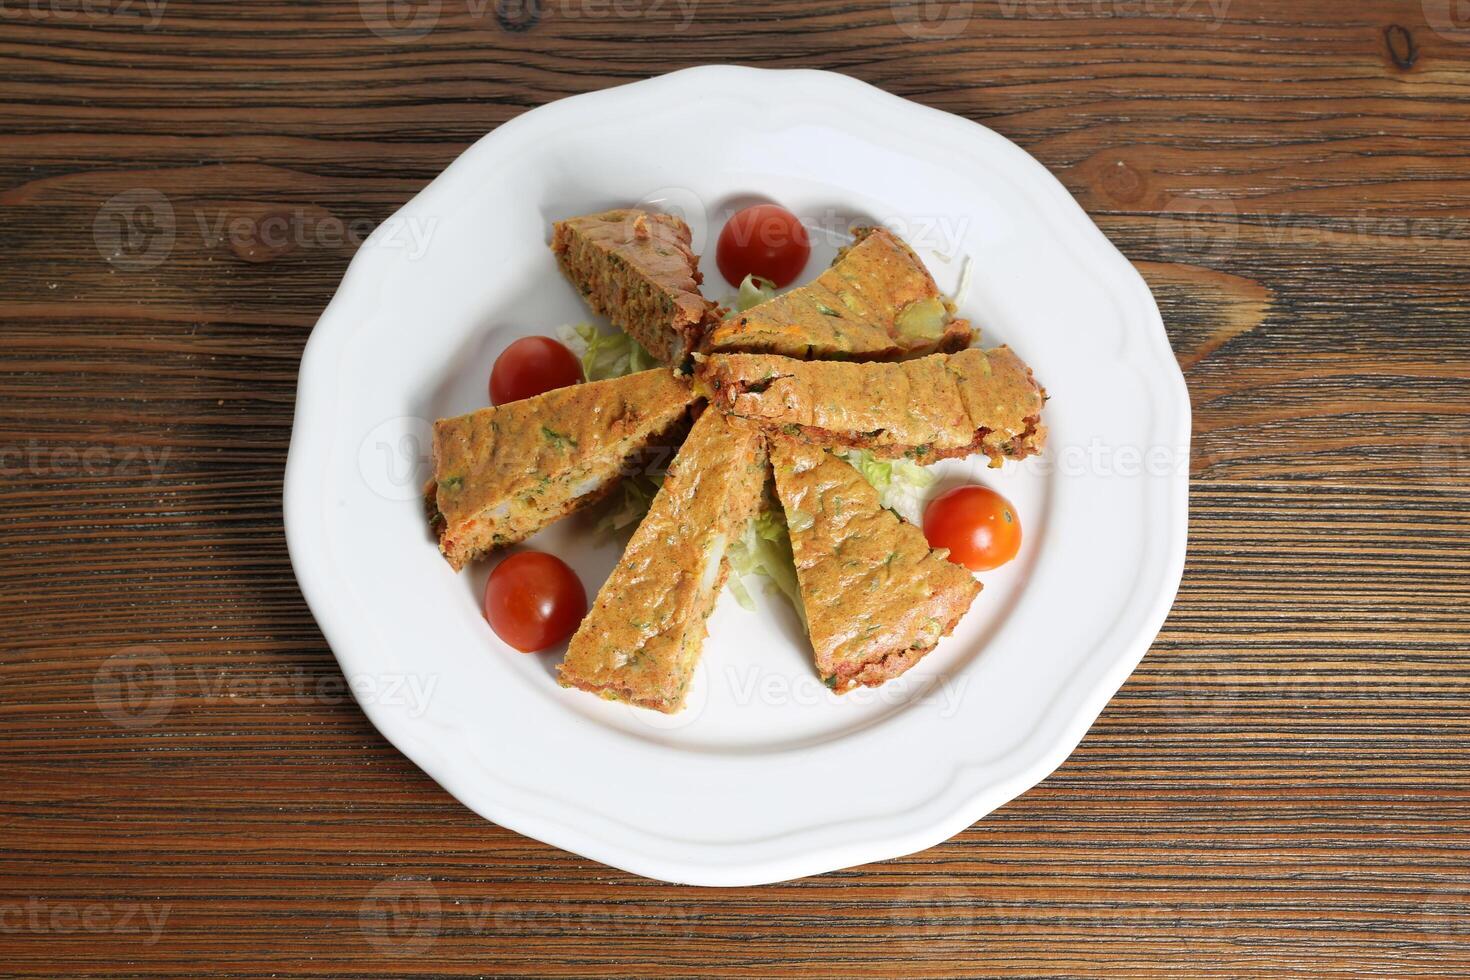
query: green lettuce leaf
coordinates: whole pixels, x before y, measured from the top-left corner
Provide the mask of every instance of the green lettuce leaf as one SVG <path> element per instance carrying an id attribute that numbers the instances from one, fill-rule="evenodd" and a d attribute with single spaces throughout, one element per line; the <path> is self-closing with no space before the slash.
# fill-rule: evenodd
<path id="1" fill-rule="evenodd" d="M 735 304 L 735 310 L 742 313 L 755 306 L 774 298 L 776 294 L 776 287 L 773 281 L 752 274 L 747 276 L 741 281 Z"/>
<path id="2" fill-rule="evenodd" d="M 800 595 L 792 548 L 784 514 L 777 502 L 768 499 L 766 505 L 757 516 L 750 520 L 743 536 L 728 547 L 727 556 L 733 574 L 728 581 L 736 600 L 745 609 L 753 611 L 755 604 L 742 578 L 751 574 L 765 578 L 767 590 L 777 590 L 787 597 L 805 627 L 806 619 Z"/>
<path id="3" fill-rule="evenodd" d="M 925 492 L 936 480 L 936 475 L 909 459 L 879 459 L 867 450 L 854 449 L 845 451 L 844 457 L 879 492 L 881 504 L 915 524 L 921 524 Z"/>
<path id="4" fill-rule="evenodd" d="M 605 334 L 592 324 L 584 323 L 562 326 L 558 332 L 562 340 L 581 360 L 585 380 L 594 381 L 618 377 L 657 367 L 658 362 L 632 338 L 620 330 Z"/>
<path id="5" fill-rule="evenodd" d="M 635 474 L 624 478 L 615 492 L 605 501 L 600 504 L 601 513 L 594 526 L 594 533 L 603 538 L 615 537 L 621 532 L 640 523 L 646 515 L 654 497 L 660 488 L 664 478 L 662 474 Z"/>

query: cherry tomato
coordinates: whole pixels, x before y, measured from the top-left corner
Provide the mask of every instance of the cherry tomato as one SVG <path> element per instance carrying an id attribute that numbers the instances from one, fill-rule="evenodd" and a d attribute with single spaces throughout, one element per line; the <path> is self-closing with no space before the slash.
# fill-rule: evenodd
<path id="1" fill-rule="evenodd" d="M 516 340 L 496 359 L 489 380 L 489 393 L 492 404 L 499 405 L 531 397 L 547 391 L 581 382 L 584 378 L 580 361 L 566 346 L 549 337 L 532 336 Z"/>
<path id="2" fill-rule="evenodd" d="M 807 232 L 795 215 L 780 206 L 765 204 L 745 208 L 735 213 L 727 222 L 722 230 L 717 244 L 716 259 L 719 269 L 732 286 L 739 286 L 747 275 L 755 275 L 772 281 L 778 289 L 790 285 L 799 276 L 809 257 L 811 249 Z"/>
<path id="3" fill-rule="evenodd" d="M 587 604 L 585 589 L 575 573 L 559 558 L 542 552 L 520 552 L 503 559 L 490 574 L 485 591 L 484 614 L 494 632 L 509 645 L 522 652 L 535 652 L 557 645 L 574 632 L 586 614 Z"/>
<path id="4" fill-rule="evenodd" d="M 971 485 L 956 488 L 944 493 L 929 504 L 924 513 L 923 530 L 931 547 L 949 549 L 951 560 L 973 571 L 991 570 L 1014 559 L 1021 545 L 1021 527 L 1014 508 L 1003 496 L 986 487 Z"/>

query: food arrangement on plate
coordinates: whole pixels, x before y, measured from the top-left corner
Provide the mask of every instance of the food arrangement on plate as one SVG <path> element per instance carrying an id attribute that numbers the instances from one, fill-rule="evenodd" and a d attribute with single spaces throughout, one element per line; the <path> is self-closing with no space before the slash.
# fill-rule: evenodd
<path id="1" fill-rule="evenodd" d="M 1020 546 L 1020 520 L 1003 497 L 981 486 L 958 487 L 928 504 L 921 526 L 900 515 L 889 492 L 895 479 L 926 480 L 921 464 L 982 453 L 995 466 L 1042 452 L 1046 431 L 1040 417 L 1046 394 L 1025 364 L 1006 346 L 985 350 L 910 246 L 886 228 L 859 227 L 828 268 L 810 282 L 778 294 L 798 277 L 811 248 L 796 216 L 775 205 L 760 205 L 732 215 L 717 245 L 718 267 L 739 293 L 733 312 L 705 297 L 689 228 L 676 216 L 628 207 L 556 222 L 550 244 L 565 277 L 621 334 L 580 329 L 569 338 L 585 349 L 582 358 L 550 337 L 519 339 L 498 358 L 490 379 L 491 407 L 435 423 L 427 511 L 442 554 L 456 571 L 622 489 L 614 526 L 637 525 L 619 562 L 590 605 L 575 574 L 555 556 L 521 551 L 497 565 L 486 586 L 485 617 L 505 642 L 528 653 L 571 639 L 558 673 L 560 684 L 663 713 L 681 709 L 706 635 L 706 621 L 727 579 L 742 599 L 741 573 L 760 571 L 787 593 L 807 629 L 818 675 L 836 693 L 881 685 L 912 667 L 952 631 L 982 589 L 972 574 L 1012 559 Z M 647 476 L 649 455 L 660 448 L 677 450 L 661 483 Z"/>
<path id="2" fill-rule="evenodd" d="M 1054 771 L 1148 649 L 1176 593 L 1186 554 L 1190 412 L 1187 388 L 1147 285 L 1046 168 L 995 132 L 836 74 L 713 66 L 559 100 L 496 129 L 395 214 L 357 254 L 303 354 L 284 495 L 287 541 L 304 596 L 349 681 L 437 683 L 433 697 L 391 698 L 384 683 L 358 700 L 377 729 L 465 805 L 496 824 L 627 871 L 668 881 L 723 886 L 771 882 L 897 856 L 942 841 Z M 744 372 L 745 414 L 775 462 L 755 516 L 725 544 L 724 580 L 681 711 L 669 714 L 557 686 L 569 639 L 586 620 L 595 653 L 598 591 L 637 578 L 614 570 L 625 553 L 658 579 L 633 586 L 662 596 L 705 541 L 680 520 L 677 548 L 632 548 L 650 511 L 664 472 L 698 419 L 713 413 L 710 361 L 719 355 L 785 358 L 796 364 L 789 389 L 823 394 L 829 368 L 889 369 L 943 354 L 945 395 L 925 400 L 927 414 L 958 397 L 966 423 L 988 426 L 996 405 L 962 395 L 953 358 L 1005 340 L 1058 396 L 1038 413 L 1047 428 L 1043 457 L 987 470 L 987 458 L 1042 448 L 1040 429 L 990 441 L 975 456 L 934 462 L 902 455 L 913 435 L 882 441 L 872 422 L 816 415 L 824 404 L 779 406 Z M 836 326 L 853 337 L 873 267 L 855 272 L 859 286 L 800 292 L 828 274 L 840 247 L 863 262 L 853 225 L 881 225 L 910 246 L 937 282 L 941 325 L 970 320 L 968 344 L 942 347 L 927 317 L 863 314 L 896 350 L 862 354 L 740 341 L 716 349 L 710 333 L 743 314 L 769 337 Z M 677 244 L 653 246 L 668 281 L 625 296 L 593 249 L 584 257 L 589 299 L 614 304 L 604 320 L 565 278 L 550 248 L 556 221 L 638 203 L 686 216 L 703 281 Z M 432 471 L 433 419 L 536 400 L 569 385 L 557 421 L 525 405 L 516 410 L 518 445 L 488 491 L 441 467 L 434 497 L 464 570 L 452 571 L 417 505 Z M 676 652 L 647 642 L 605 660 L 627 687 L 673 703 L 679 682 L 643 664 Z M 650 370 L 680 387 L 674 422 L 610 422 L 647 382 L 628 378 Z M 873 687 L 905 664 L 887 655 L 954 615 L 959 624 L 902 675 Z M 681 592 L 660 636 L 700 639 Z M 650 353 L 671 333 L 685 339 L 681 376 Z M 805 217 L 771 239 L 748 232 L 783 214 L 776 201 Z M 802 327 L 757 304 L 796 294 Z M 602 685 L 598 661 L 573 659 L 567 678 Z M 905 620 L 903 600 L 935 589 L 931 613 Z M 810 413 L 807 428 L 783 432 L 775 410 Z M 420 252 L 389 231 L 433 227 Z M 797 498 L 842 497 L 826 514 Z M 568 427 L 596 414 L 590 442 Z M 542 500 L 554 468 L 568 488 Z M 647 350 L 624 331 L 654 326 Z M 985 589 L 967 603 L 966 571 Z M 631 221 L 608 236 L 633 243 Z M 911 353 L 910 332 L 936 343 Z M 941 443 L 958 450 L 957 419 Z"/>

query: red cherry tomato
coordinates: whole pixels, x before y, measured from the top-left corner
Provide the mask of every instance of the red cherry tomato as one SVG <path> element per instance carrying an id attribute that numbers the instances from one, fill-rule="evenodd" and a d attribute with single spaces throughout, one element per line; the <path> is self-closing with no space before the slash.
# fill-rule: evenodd
<path id="1" fill-rule="evenodd" d="M 929 504 L 924 513 L 923 530 L 931 547 L 949 549 L 949 559 L 974 571 L 984 571 L 996 568 L 1014 559 L 1021 545 L 1021 526 L 1013 506 L 1001 495 L 983 486 L 971 485 L 956 488 L 944 493 Z"/>
<path id="2" fill-rule="evenodd" d="M 492 404 L 499 405 L 531 397 L 547 391 L 581 382 L 584 378 L 580 361 L 566 346 L 548 337 L 532 336 L 516 340 L 496 359 L 489 380 L 489 393 Z"/>
<path id="3" fill-rule="evenodd" d="M 577 628 L 588 610 L 585 589 L 575 573 L 556 556 L 538 552 L 520 552 L 505 558 L 491 573 L 485 590 L 484 615 L 495 633 L 509 645 L 522 652 L 536 652 L 556 645 L 569 637 Z"/>
<path id="4" fill-rule="evenodd" d="M 717 244 L 716 259 L 719 269 L 732 286 L 739 286 L 748 274 L 771 280 L 778 289 L 790 285 L 799 276 L 809 257 L 811 249 L 807 232 L 795 215 L 780 206 L 765 204 L 745 208 L 735 213 L 724 226 Z"/>

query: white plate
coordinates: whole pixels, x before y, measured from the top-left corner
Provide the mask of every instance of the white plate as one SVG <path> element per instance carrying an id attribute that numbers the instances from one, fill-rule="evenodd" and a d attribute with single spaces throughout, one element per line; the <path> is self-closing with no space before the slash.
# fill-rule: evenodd
<path id="1" fill-rule="evenodd" d="M 772 882 L 910 853 L 942 841 L 1041 780 L 1065 759 L 1156 636 L 1177 589 L 1185 553 L 1189 416 L 1187 393 L 1147 286 L 1053 177 L 1023 151 L 985 128 L 834 74 L 709 66 L 558 102 L 519 116 L 474 145 L 363 244 L 304 353 L 284 497 L 289 551 L 305 597 L 367 714 L 386 737 L 467 806 L 498 824 L 636 874 L 683 883 L 730 885 Z M 1010 343 L 1049 390 L 1050 447 L 1043 458 L 988 471 L 979 460 L 943 463 L 941 486 L 976 476 L 1016 503 L 1026 532 L 1021 558 L 995 574 L 953 637 L 895 683 L 837 698 L 820 685 L 798 624 L 780 596 L 760 595 L 753 614 L 722 596 L 687 710 L 671 718 L 558 688 L 552 673 L 561 652 L 528 657 L 501 644 L 482 620 L 478 598 L 490 563 L 456 576 L 432 546 L 418 496 L 427 471 L 429 421 L 485 406 L 488 367 L 511 340 L 589 317 L 545 247 L 552 220 L 643 200 L 682 213 L 692 225 L 711 295 L 728 293 L 712 261 L 713 240 L 729 208 L 773 198 L 822 228 L 877 218 L 906 235 L 947 290 L 957 287 L 966 255 L 974 265 L 960 311 L 984 327 L 984 344 Z M 617 560 L 618 546 L 593 543 L 586 519 L 572 518 L 541 533 L 531 544 L 569 559 L 592 595 Z M 808 276 L 829 261 L 836 242 L 820 231 Z"/>

